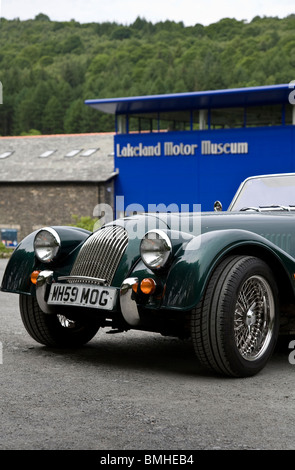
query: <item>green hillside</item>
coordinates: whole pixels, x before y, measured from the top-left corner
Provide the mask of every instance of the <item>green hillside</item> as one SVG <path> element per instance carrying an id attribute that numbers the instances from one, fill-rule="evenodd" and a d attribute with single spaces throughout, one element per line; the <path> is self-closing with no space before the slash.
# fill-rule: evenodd
<path id="1" fill-rule="evenodd" d="M 208 26 L 197 24 L 193 27 L 186 27 L 182 24 L 169 21 L 154 24 L 138 17 L 133 24 L 126 26 L 115 23 L 97 23 L 81 24 L 77 22 L 52 22 L 46 15 L 38 14 L 35 19 L 26 21 L 0 19 L 0 77 L 3 87 L 3 103 L 0 107 L 0 135 L 18 135 L 35 131 L 43 134 L 114 131 L 114 118 L 88 108 L 84 103 L 85 99 L 180 92 L 285 83 L 295 79 L 295 14 L 282 19 L 256 16 L 251 22 L 224 19 Z"/>

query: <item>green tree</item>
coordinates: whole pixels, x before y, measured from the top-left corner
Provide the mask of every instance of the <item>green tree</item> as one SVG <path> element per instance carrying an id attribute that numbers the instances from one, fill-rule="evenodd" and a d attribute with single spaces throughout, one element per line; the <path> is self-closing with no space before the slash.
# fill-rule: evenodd
<path id="1" fill-rule="evenodd" d="M 88 98 L 104 98 L 111 97 L 238 87 L 276 83 L 287 83 L 295 77 L 295 14 L 283 18 L 255 17 L 250 23 L 227 18 L 207 26 L 198 24 L 186 28 L 181 22 L 165 21 L 154 24 L 139 17 L 129 26 L 110 22 L 82 24 L 75 21 L 63 22 L 52 21 L 41 12 L 34 20 L 1 20 L 0 37 L 0 79 L 3 85 L 4 102 L 0 110 L 0 134 L 5 135 L 19 134 L 34 129 L 41 132 L 54 132 L 61 130 L 68 132 L 114 131 L 114 117 L 96 111 L 84 105 L 84 100 Z"/>
<path id="2" fill-rule="evenodd" d="M 52 96 L 48 101 L 44 109 L 43 117 L 42 122 L 42 130 L 44 134 L 59 134 L 64 132 L 63 122 L 64 120 L 64 109 L 62 105 L 56 96 Z"/>
<path id="3" fill-rule="evenodd" d="M 77 99 L 70 105 L 66 113 L 64 121 L 64 128 L 66 133 L 79 133 L 83 132 L 83 124 L 82 117 L 84 109 L 84 104 L 82 100 L 78 99 Z"/>
<path id="4" fill-rule="evenodd" d="M 49 15 L 48 17 L 46 14 L 40 13 L 39 14 L 35 16 L 35 21 L 50 21 Z"/>
<path id="5" fill-rule="evenodd" d="M 64 54 L 75 52 L 75 53 L 79 53 L 83 52 L 84 48 L 82 41 L 79 35 L 77 34 L 73 34 L 65 39 L 60 45 L 59 47 L 59 51 Z"/>
<path id="6" fill-rule="evenodd" d="M 83 216 L 79 217 L 78 215 L 72 215 L 73 222 L 72 226 L 78 227 L 83 229 L 88 230 L 92 232 L 94 229 L 94 225 L 97 230 L 98 226 L 98 219 L 96 218 L 92 218 L 89 216 Z"/>

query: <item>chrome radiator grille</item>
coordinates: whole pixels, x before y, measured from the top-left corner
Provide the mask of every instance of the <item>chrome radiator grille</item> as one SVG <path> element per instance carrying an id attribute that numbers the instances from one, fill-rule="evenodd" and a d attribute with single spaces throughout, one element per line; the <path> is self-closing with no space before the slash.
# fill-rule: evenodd
<path id="1" fill-rule="evenodd" d="M 84 276 L 105 279 L 108 285 L 111 283 L 117 268 L 128 244 L 128 238 L 126 230 L 119 226 L 108 226 L 93 233 L 86 241 L 82 247 L 75 262 L 71 272 L 71 276 Z"/>

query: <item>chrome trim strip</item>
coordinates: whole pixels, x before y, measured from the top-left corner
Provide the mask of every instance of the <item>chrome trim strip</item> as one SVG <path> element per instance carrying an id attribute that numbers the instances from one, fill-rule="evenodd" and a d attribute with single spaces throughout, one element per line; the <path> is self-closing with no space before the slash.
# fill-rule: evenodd
<path id="1" fill-rule="evenodd" d="M 138 278 L 128 278 L 123 281 L 120 290 L 120 301 L 121 311 L 124 318 L 127 323 L 132 326 L 136 326 L 140 323 L 140 319 L 136 302 L 132 288 L 136 284 L 138 284 Z"/>
<path id="2" fill-rule="evenodd" d="M 94 284 L 103 285 L 107 286 L 107 282 L 106 279 L 92 277 L 86 276 L 74 276 L 68 275 L 70 276 L 62 276 L 58 277 L 58 281 L 68 281 Z"/>

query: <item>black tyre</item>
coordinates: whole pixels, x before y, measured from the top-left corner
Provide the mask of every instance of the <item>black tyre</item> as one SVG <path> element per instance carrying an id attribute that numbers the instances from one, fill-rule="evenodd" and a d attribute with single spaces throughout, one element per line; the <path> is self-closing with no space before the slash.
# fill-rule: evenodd
<path id="1" fill-rule="evenodd" d="M 20 295 L 20 312 L 23 323 L 27 331 L 34 340 L 44 345 L 59 347 L 77 347 L 86 343 L 92 339 L 98 331 L 99 327 L 98 325 L 92 322 L 88 322 L 84 319 L 72 321 L 61 315 L 57 315 L 45 314 L 40 308 L 35 297 L 23 295 Z"/>
<path id="2" fill-rule="evenodd" d="M 279 316 L 277 286 L 272 273 L 267 264 L 258 258 L 247 256 L 233 256 L 226 259 L 217 267 L 209 282 L 205 293 L 200 303 L 192 312 L 191 325 L 192 338 L 196 354 L 200 362 L 208 368 L 224 375 L 236 377 L 244 377 L 251 376 L 259 372 L 267 363 L 274 349 L 277 340 L 279 328 Z"/>

